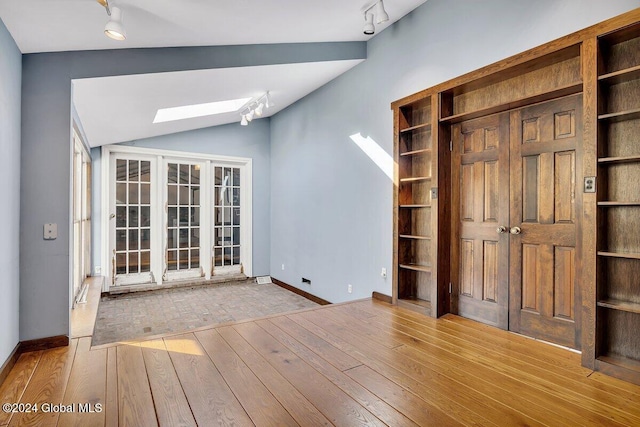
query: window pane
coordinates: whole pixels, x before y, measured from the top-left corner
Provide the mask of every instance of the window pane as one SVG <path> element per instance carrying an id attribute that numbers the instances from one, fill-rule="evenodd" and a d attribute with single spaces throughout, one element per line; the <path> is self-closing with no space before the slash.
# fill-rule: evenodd
<path id="1" fill-rule="evenodd" d="M 137 227 L 138 225 L 138 207 L 134 206 L 130 206 L 129 209 L 129 218 L 128 216 L 129 227 Z"/>
<path id="2" fill-rule="evenodd" d="M 177 251 L 173 250 L 169 250 L 168 253 L 167 259 L 168 265 L 168 270 L 177 270 Z"/>
<path id="3" fill-rule="evenodd" d="M 149 227 L 150 225 L 150 207 L 148 206 L 144 206 L 140 207 L 140 226 L 143 227 Z"/>
<path id="4" fill-rule="evenodd" d="M 218 246 L 222 246 L 222 228 L 220 227 L 216 227 L 214 231 L 214 245 L 220 247 Z"/>
<path id="5" fill-rule="evenodd" d="M 231 252 L 232 248 L 230 247 L 224 247 L 223 250 L 223 261 L 224 265 L 231 265 L 231 258 L 232 254 Z"/>
<path id="6" fill-rule="evenodd" d="M 214 205 L 216 206 L 220 206 L 222 203 L 222 187 L 218 187 L 217 185 L 214 190 Z"/>
<path id="7" fill-rule="evenodd" d="M 132 182 L 138 182 L 139 180 L 139 161 L 135 160 L 130 160 L 129 163 L 129 181 Z"/>
<path id="8" fill-rule="evenodd" d="M 179 176 L 181 185 L 182 184 L 188 184 L 189 182 L 189 165 L 180 165 Z"/>
<path id="9" fill-rule="evenodd" d="M 169 249 L 173 249 L 177 248 L 177 238 L 178 230 L 174 229 L 170 229 L 172 230 L 168 230 L 168 247 Z"/>
<path id="10" fill-rule="evenodd" d="M 196 228 L 191 230 L 191 241 L 190 245 L 192 248 L 196 248 L 200 246 L 200 242 L 199 238 L 200 232 L 199 228 Z"/>
<path id="11" fill-rule="evenodd" d="M 240 263 L 240 248 L 238 247 L 234 247 L 233 250 L 233 265 L 239 265 Z"/>
<path id="12" fill-rule="evenodd" d="M 238 227 L 234 227 L 233 230 L 234 230 L 233 235 L 233 245 L 239 245 L 240 243 L 240 228 Z"/>
<path id="13" fill-rule="evenodd" d="M 142 272 L 149 272 L 150 270 L 150 252 L 148 251 L 143 251 L 142 253 L 141 251 L 140 270 Z"/>
<path id="14" fill-rule="evenodd" d="M 116 254 L 116 273 L 119 274 L 126 274 L 127 272 L 126 257 L 126 253 L 120 253 Z"/>
<path id="15" fill-rule="evenodd" d="M 192 192 L 191 196 L 192 196 L 191 204 L 194 205 L 199 205 L 200 203 L 200 187 L 198 186 L 194 187 L 193 185 L 192 187 Z"/>
<path id="16" fill-rule="evenodd" d="M 128 203 L 131 204 L 137 204 L 139 203 L 138 194 L 138 184 L 136 183 L 133 183 L 129 184 L 129 199 Z"/>
<path id="17" fill-rule="evenodd" d="M 148 161 L 141 161 L 141 167 L 140 174 L 142 183 L 143 182 L 150 182 L 150 162 Z"/>
<path id="18" fill-rule="evenodd" d="M 177 197 L 178 187 L 177 185 L 169 185 L 168 188 L 168 204 L 171 205 L 177 205 L 178 195 Z"/>
<path id="19" fill-rule="evenodd" d="M 173 183 L 173 184 L 177 183 L 177 164 L 169 164 L 168 167 L 168 183 Z"/>
<path id="20" fill-rule="evenodd" d="M 215 208 L 214 209 L 214 225 L 222 225 L 222 220 L 223 208 L 217 207 Z"/>
<path id="21" fill-rule="evenodd" d="M 140 232 L 140 248 L 143 249 L 150 249 L 150 229 L 142 229 Z"/>
<path id="22" fill-rule="evenodd" d="M 116 227 L 126 227 L 127 225 L 127 210 L 126 206 L 117 206 L 116 209 Z"/>
<path id="23" fill-rule="evenodd" d="M 119 251 L 126 251 L 127 243 L 127 235 L 126 230 L 116 230 L 116 250 Z"/>
<path id="24" fill-rule="evenodd" d="M 233 224 L 236 225 L 240 225 L 240 208 L 233 208 Z"/>
<path id="25" fill-rule="evenodd" d="M 222 249 L 220 248 L 215 248 L 214 251 L 214 266 L 222 266 Z"/>
<path id="26" fill-rule="evenodd" d="M 181 250 L 179 251 L 180 255 L 180 262 L 179 267 L 181 270 L 184 269 L 188 269 L 189 267 L 189 250 Z"/>
<path id="27" fill-rule="evenodd" d="M 192 165 L 191 168 L 191 183 L 194 184 L 199 184 L 200 182 L 200 165 Z"/>
<path id="28" fill-rule="evenodd" d="M 180 186 L 179 200 L 179 204 L 182 205 L 187 205 L 189 204 L 190 196 L 189 186 L 183 185 Z"/>
<path id="29" fill-rule="evenodd" d="M 188 229 L 180 229 L 179 232 L 179 243 L 180 243 L 179 247 L 182 248 L 187 248 L 189 244 L 188 233 Z"/>
<path id="30" fill-rule="evenodd" d="M 214 185 L 220 186 L 221 184 L 222 186 L 222 168 L 220 167 L 215 167 L 214 172 Z"/>
<path id="31" fill-rule="evenodd" d="M 194 208 L 191 208 L 191 226 L 199 226 L 200 224 L 200 208 L 196 207 L 192 207 Z"/>
<path id="32" fill-rule="evenodd" d="M 129 230 L 129 250 L 137 250 L 138 248 L 138 230 Z"/>
<path id="33" fill-rule="evenodd" d="M 233 168 L 233 186 L 240 186 L 240 169 L 238 168 Z"/>
<path id="34" fill-rule="evenodd" d="M 131 274 L 132 273 L 138 273 L 139 271 L 138 267 L 139 263 L 139 256 L 138 252 L 130 252 L 129 255 L 129 268 L 128 272 Z"/>
<path id="35" fill-rule="evenodd" d="M 141 184 L 140 189 L 140 203 L 143 204 L 150 204 L 150 184 Z"/>
<path id="36" fill-rule="evenodd" d="M 199 268 L 200 264 L 199 259 L 199 250 L 197 249 L 193 249 L 195 250 L 191 250 L 191 268 Z"/>
<path id="37" fill-rule="evenodd" d="M 189 224 L 189 208 L 187 207 L 181 207 L 179 212 L 180 216 L 179 218 L 180 226 L 188 226 Z"/>
<path id="38" fill-rule="evenodd" d="M 127 184 L 125 183 L 119 183 L 117 184 L 116 185 L 116 204 L 126 204 L 127 202 Z"/>
<path id="39" fill-rule="evenodd" d="M 234 188 L 233 191 L 233 206 L 239 206 L 240 204 L 240 189 L 238 188 Z"/>
<path id="40" fill-rule="evenodd" d="M 168 210 L 168 227 L 174 227 L 178 226 L 177 219 L 178 208 L 174 207 L 169 207 Z"/>
<path id="41" fill-rule="evenodd" d="M 121 182 L 126 181 L 127 175 L 127 162 L 128 161 L 119 159 L 117 160 L 116 173 L 116 181 L 120 181 Z"/>

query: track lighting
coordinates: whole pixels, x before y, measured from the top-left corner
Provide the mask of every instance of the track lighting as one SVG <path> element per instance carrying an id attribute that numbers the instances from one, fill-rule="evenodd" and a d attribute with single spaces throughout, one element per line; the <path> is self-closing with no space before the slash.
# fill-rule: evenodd
<path id="1" fill-rule="evenodd" d="M 268 109 L 274 106 L 273 102 L 271 100 L 269 92 L 266 92 L 265 94 L 257 98 L 251 100 L 238 110 L 241 114 L 241 120 L 240 124 L 243 126 L 247 126 L 256 116 L 261 117 L 264 113 L 264 108 Z"/>
<path id="2" fill-rule="evenodd" d="M 367 35 L 373 35 L 375 32 L 375 28 L 373 22 L 374 17 L 373 14 L 369 13 L 367 14 L 366 12 L 365 17 L 364 34 Z"/>
<path id="3" fill-rule="evenodd" d="M 254 109 L 256 115 L 259 117 L 262 116 L 263 112 L 264 105 L 261 101 L 261 103 L 259 103 L 255 110 Z"/>
<path id="4" fill-rule="evenodd" d="M 376 3 L 376 11 L 377 23 L 380 24 L 389 20 L 389 16 L 384 8 L 383 0 L 381 0 Z"/>
<path id="5" fill-rule="evenodd" d="M 108 0 L 97 0 L 106 10 L 107 14 L 110 18 L 106 25 L 104 31 L 105 35 L 115 40 L 122 41 L 126 39 L 126 32 L 123 25 L 122 20 L 122 12 L 120 8 L 114 6 L 112 7 L 109 5 Z"/>
<path id="6" fill-rule="evenodd" d="M 373 21 L 374 19 L 374 9 L 375 11 L 376 23 L 380 24 L 389 20 L 389 16 L 386 11 L 384 7 L 383 0 L 379 0 L 374 4 L 368 7 L 364 10 L 364 14 L 365 24 L 363 29 L 364 35 L 372 35 L 375 33 L 375 29 Z"/>

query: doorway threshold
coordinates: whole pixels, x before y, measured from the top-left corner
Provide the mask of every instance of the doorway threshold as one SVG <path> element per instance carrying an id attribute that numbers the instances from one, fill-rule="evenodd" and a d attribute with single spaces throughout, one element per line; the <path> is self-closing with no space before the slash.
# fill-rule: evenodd
<path id="1" fill-rule="evenodd" d="M 247 275 L 241 274 L 234 274 L 214 276 L 209 279 L 201 278 L 166 282 L 160 285 L 148 283 L 148 284 L 129 285 L 121 286 L 112 286 L 108 292 L 103 292 L 101 296 L 114 296 L 138 292 L 146 292 L 170 289 L 196 287 L 206 285 L 219 284 L 247 280 Z"/>

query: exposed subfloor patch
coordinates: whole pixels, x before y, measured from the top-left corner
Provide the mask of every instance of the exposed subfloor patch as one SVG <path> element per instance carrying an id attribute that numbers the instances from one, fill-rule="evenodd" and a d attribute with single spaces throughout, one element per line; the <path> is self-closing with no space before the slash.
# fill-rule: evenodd
<path id="1" fill-rule="evenodd" d="M 319 306 L 316 303 L 273 284 L 256 284 L 254 280 L 226 284 L 204 285 L 198 287 L 161 290 L 152 292 L 132 293 L 116 297 L 103 297 L 100 302 L 93 336 L 92 345 L 98 345 L 136 339 L 168 333 L 185 331 L 205 326 L 265 316 Z"/>

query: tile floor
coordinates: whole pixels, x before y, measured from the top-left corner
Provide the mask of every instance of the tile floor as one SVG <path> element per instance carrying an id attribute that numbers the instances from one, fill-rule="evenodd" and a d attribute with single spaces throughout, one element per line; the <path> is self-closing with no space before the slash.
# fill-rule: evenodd
<path id="1" fill-rule="evenodd" d="M 204 326 L 264 316 L 318 306 L 316 303 L 273 284 L 257 285 L 254 280 L 226 284 L 203 285 L 193 288 L 182 288 L 127 294 L 115 297 L 101 298 L 94 330 L 92 346 L 173 332 L 180 332 Z"/>

